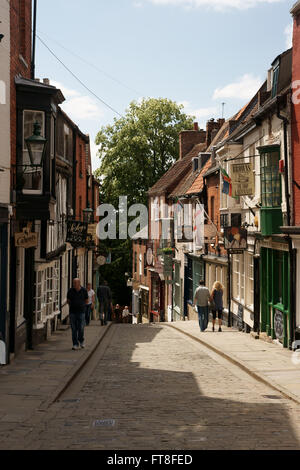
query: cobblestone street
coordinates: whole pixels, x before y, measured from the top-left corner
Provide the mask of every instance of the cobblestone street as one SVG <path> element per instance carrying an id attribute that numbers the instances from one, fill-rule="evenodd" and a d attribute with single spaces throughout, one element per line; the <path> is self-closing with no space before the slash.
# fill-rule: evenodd
<path id="1" fill-rule="evenodd" d="M 0 421 L 1 449 L 113 449 L 117 450 L 164 449 L 168 450 L 191 449 L 299 449 L 300 435 L 300 407 L 267 386 L 257 381 L 239 368 L 202 345 L 165 325 L 146 326 L 113 325 L 91 360 L 57 402 L 43 412 L 32 412 L 21 423 L 16 409 L 14 420 L 12 412 L 7 422 L 4 415 Z M 28 387 L 26 373 L 22 378 L 24 388 Z M 1 374 L 1 389 L 5 385 L 6 376 Z M 53 377 L 57 368 L 53 363 Z"/>

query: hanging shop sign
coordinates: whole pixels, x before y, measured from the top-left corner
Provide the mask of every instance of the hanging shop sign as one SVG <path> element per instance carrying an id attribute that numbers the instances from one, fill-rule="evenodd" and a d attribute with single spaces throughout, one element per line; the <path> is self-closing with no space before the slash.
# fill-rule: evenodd
<path id="1" fill-rule="evenodd" d="M 234 251 L 238 251 L 242 253 L 248 248 L 248 244 L 247 240 L 248 234 L 247 230 L 241 227 L 228 227 L 224 229 L 224 233 L 225 249 L 234 254 L 235 254 Z"/>
<path id="2" fill-rule="evenodd" d="M 89 224 L 88 227 L 87 233 L 91 236 L 95 244 L 97 244 L 97 239 L 98 241 L 97 234 L 97 224 Z"/>
<path id="3" fill-rule="evenodd" d="M 23 248 L 26 249 L 33 248 L 37 248 L 38 244 L 38 235 L 37 233 L 33 233 L 31 230 L 32 225 L 30 224 L 25 228 L 24 228 L 22 233 L 16 233 L 15 236 L 15 247 Z"/>
<path id="4" fill-rule="evenodd" d="M 67 237 L 66 242 L 69 243 L 74 246 L 83 246 L 86 244 L 88 225 L 87 223 L 68 221 L 67 224 Z"/>
<path id="5" fill-rule="evenodd" d="M 106 258 L 103 256 L 99 256 L 97 259 L 97 264 L 100 266 L 102 266 L 106 265 Z"/>
<path id="6" fill-rule="evenodd" d="M 153 247 L 153 243 L 149 243 L 147 244 L 146 259 L 146 267 L 152 267 L 154 264 L 154 258 Z"/>
<path id="7" fill-rule="evenodd" d="M 255 192 L 255 180 L 253 167 L 253 163 L 246 163 L 242 164 L 234 164 L 231 166 L 232 192 L 233 197 L 252 196 Z"/>

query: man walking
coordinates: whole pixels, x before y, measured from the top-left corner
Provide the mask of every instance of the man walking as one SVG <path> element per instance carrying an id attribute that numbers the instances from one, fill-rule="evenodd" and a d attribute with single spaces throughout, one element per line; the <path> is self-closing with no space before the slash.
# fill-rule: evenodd
<path id="1" fill-rule="evenodd" d="M 84 339 L 85 315 L 86 311 L 86 307 L 89 301 L 87 290 L 81 286 L 80 279 L 74 279 L 73 284 L 73 288 L 70 289 L 67 296 L 67 300 L 69 305 L 70 311 L 70 320 L 72 332 L 73 350 L 77 350 L 81 347 L 83 349 L 85 348 Z"/>
<path id="2" fill-rule="evenodd" d="M 209 308 L 208 303 L 211 297 L 209 289 L 205 287 L 205 283 L 204 281 L 200 281 L 200 286 L 196 289 L 194 299 L 194 304 L 197 305 L 197 306 L 199 321 L 201 332 L 203 332 L 207 329 L 208 325 L 209 313 Z"/>
<path id="3" fill-rule="evenodd" d="M 98 287 L 97 294 L 97 296 L 99 303 L 100 320 L 102 326 L 107 325 L 109 307 L 111 306 L 112 300 L 112 296 L 111 291 L 106 280 Z"/>

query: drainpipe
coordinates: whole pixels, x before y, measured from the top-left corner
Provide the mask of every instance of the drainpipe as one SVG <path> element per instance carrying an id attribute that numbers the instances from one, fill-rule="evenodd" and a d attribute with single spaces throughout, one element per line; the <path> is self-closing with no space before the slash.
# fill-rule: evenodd
<path id="1" fill-rule="evenodd" d="M 32 51 L 31 70 L 31 79 L 35 80 L 35 65 L 36 45 L 36 31 L 37 11 L 37 0 L 34 0 L 33 13 L 33 25 L 32 44 Z"/>
<path id="2" fill-rule="evenodd" d="M 292 316 L 290 320 L 290 341 L 289 348 L 292 349 L 292 344 L 295 340 L 296 326 L 296 313 L 295 311 L 296 307 L 295 292 L 295 274 L 294 267 L 296 266 L 296 262 L 295 258 L 296 254 L 296 249 L 294 251 L 291 237 L 288 235 L 287 239 L 289 247 L 290 265 L 290 308 Z M 287 225 L 291 227 L 291 213 L 290 202 L 289 185 L 289 181 L 288 140 L 288 126 L 289 122 L 287 118 L 280 113 L 280 101 L 278 96 L 277 99 L 277 117 L 283 121 L 284 129 L 284 150 L 285 172 L 285 194 L 287 209 Z"/>

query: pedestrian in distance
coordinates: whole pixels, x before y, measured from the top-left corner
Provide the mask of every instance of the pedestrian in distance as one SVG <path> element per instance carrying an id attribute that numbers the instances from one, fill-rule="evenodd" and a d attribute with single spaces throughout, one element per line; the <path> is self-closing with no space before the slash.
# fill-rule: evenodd
<path id="1" fill-rule="evenodd" d="M 194 299 L 194 303 L 197 307 L 199 322 L 199 324 L 201 332 L 205 332 L 208 326 L 209 312 L 209 302 L 211 295 L 209 289 L 205 286 L 205 282 L 204 281 L 200 281 L 199 286 L 196 290 L 195 292 Z"/>
<path id="2" fill-rule="evenodd" d="M 87 304 L 88 306 L 89 299 L 87 290 L 81 286 L 80 279 L 77 278 L 73 280 L 73 287 L 68 292 L 67 297 L 67 301 L 69 305 L 70 313 L 70 320 L 72 332 L 73 350 L 83 349 L 85 348 L 84 335 L 86 308 Z"/>
<path id="3" fill-rule="evenodd" d="M 91 315 L 95 305 L 95 292 L 92 288 L 91 282 L 87 284 L 88 299 L 88 303 L 86 307 L 86 317 L 85 315 L 86 322 L 86 326 L 89 326 L 91 319 Z"/>
<path id="4" fill-rule="evenodd" d="M 97 292 L 97 296 L 99 303 L 99 312 L 101 325 L 103 326 L 107 325 L 109 308 L 111 306 L 112 302 L 112 294 L 107 282 L 108 281 L 103 281 L 103 283 L 98 287 Z"/>
<path id="5" fill-rule="evenodd" d="M 115 321 L 116 323 L 120 323 L 121 321 L 121 309 L 119 304 L 118 303 L 115 307 L 114 311 Z"/>
<path id="6" fill-rule="evenodd" d="M 125 307 L 122 314 L 123 322 L 124 323 L 129 323 L 130 314 L 128 306 L 125 306 Z"/>
<path id="7" fill-rule="evenodd" d="M 219 282 L 215 282 L 213 289 L 211 293 L 210 301 L 212 305 L 213 323 L 213 333 L 215 330 L 215 326 L 217 317 L 218 317 L 219 323 L 219 332 L 222 332 L 223 314 L 223 308 L 224 310 L 223 301 L 224 288 L 223 285 Z"/>

